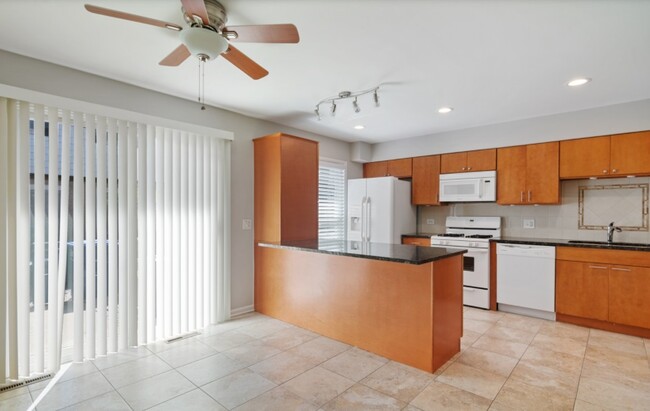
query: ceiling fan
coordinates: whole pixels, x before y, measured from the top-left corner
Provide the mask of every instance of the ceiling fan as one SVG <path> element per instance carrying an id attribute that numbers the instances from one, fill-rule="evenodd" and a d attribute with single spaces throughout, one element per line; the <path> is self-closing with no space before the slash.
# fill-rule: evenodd
<path id="1" fill-rule="evenodd" d="M 187 24 L 187 28 L 176 24 L 132 14 L 87 4 L 85 6 L 86 10 L 93 13 L 156 26 L 180 32 L 182 44 L 158 63 L 164 66 L 178 66 L 189 57 L 193 55 L 197 57 L 201 63 L 214 59 L 220 55 L 255 80 L 259 79 L 267 75 L 268 71 L 233 46 L 230 42 L 289 43 L 299 43 L 299 35 L 296 27 L 292 24 L 252 25 L 232 26 L 226 27 L 227 17 L 225 8 L 217 0 L 181 0 L 183 16 Z"/>

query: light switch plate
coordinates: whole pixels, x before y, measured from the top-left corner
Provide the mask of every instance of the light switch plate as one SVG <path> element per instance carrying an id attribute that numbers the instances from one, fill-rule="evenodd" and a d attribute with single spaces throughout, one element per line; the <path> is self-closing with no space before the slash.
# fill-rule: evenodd
<path id="1" fill-rule="evenodd" d="M 435 223 L 435 219 L 431 218 L 432 219 L 426 219 L 426 224 L 430 225 L 434 225 Z"/>
<path id="2" fill-rule="evenodd" d="M 252 220 L 250 219 L 243 219 L 242 222 L 242 229 L 245 230 L 251 230 L 252 228 Z"/>
<path id="3" fill-rule="evenodd" d="M 535 220 L 533 219 L 524 219 L 523 222 L 523 228 L 530 229 L 534 229 L 535 227 Z"/>

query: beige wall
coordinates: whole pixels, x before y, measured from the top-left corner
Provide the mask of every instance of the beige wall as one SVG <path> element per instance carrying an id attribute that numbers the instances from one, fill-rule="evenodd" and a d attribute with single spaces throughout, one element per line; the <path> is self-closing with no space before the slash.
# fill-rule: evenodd
<path id="1" fill-rule="evenodd" d="M 11 86 L 145 114 L 234 132 L 235 137 L 232 146 L 232 187 L 231 210 L 232 272 L 231 293 L 232 309 L 236 312 L 251 307 L 253 303 L 253 231 L 242 231 L 242 219 L 253 219 L 253 164 L 252 139 L 261 136 L 279 131 L 320 141 L 320 156 L 349 161 L 350 144 L 212 107 L 202 112 L 196 103 L 72 69 L 33 59 L 0 50 L 0 83 Z M 359 178 L 362 173 L 360 164 L 348 162 L 348 178 Z"/>

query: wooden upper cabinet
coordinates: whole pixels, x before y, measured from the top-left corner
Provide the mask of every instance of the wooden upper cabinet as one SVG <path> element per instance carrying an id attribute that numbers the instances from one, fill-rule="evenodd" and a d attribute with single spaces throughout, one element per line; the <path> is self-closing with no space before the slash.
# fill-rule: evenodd
<path id="1" fill-rule="evenodd" d="M 623 266 L 613 265 L 609 268 L 609 321 L 627 325 L 646 328 L 650 328 L 650 268 L 644 267 Z"/>
<path id="2" fill-rule="evenodd" d="M 496 168 L 496 149 L 487 149 L 485 150 L 480 150 L 465 152 L 442 154 L 441 157 L 441 174 L 495 170 Z"/>
<path id="3" fill-rule="evenodd" d="M 597 177 L 615 177 L 631 175 L 650 175 L 650 131 L 640 132 L 571 140 L 560 141 L 560 178 L 565 179 Z"/>
<path id="4" fill-rule="evenodd" d="M 611 155 L 610 160 L 611 174 L 624 176 L 629 175 L 646 174 L 650 174 L 650 130 L 644 132 L 632 133 L 615 135 L 611 136 Z"/>
<path id="5" fill-rule="evenodd" d="M 564 179 L 575 178 L 585 178 L 597 176 L 606 176 L 609 174 L 610 152 L 610 136 L 560 141 L 560 178 Z"/>
<path id="6" fill-rule="evenodd" d="M 254 242 L 277 242 L 285 240 L 296 240 L 317 239 L 318 232 L 318 142 L 284 134 L 278 133 L 254 139 Z"/>
<path id="7" fill-rule="evenodd" d="M 413 158 L 412 171 L 412 185 L 411 190 L 412 200 L 412 204 L 417 205 L 439 205 L 439 188 L 440 158 L 439 154 L 434 156 L 419 157 Z"/>
<path id="8" fill-rule="evenodd" d="M 585 318 L 607 321 L 609 308 L 609 265 L 601 264 L 558 260 L 556 264 L 556 313 Z"/>
<path id="9" fill-rule="evenodd" d="M 558 172 L 559 154 L 559 145 L 557 141 L 552 143 L 533 144 L 525 146 L 508 147 L 498 149 L 497 160 L 497 203 L 502 204 L 558 204 L 560 200 L 560 193 Z"/>
<path id="10" fill-rule="evenodd" d="M 364 178 L 392 176 L 399 178 L 408 178 L 412 176 L 412 160 L 410 157 L 405 159 L 401 159 L 384 161 L 364 163 L 363 168 L 363 174 Z"/>

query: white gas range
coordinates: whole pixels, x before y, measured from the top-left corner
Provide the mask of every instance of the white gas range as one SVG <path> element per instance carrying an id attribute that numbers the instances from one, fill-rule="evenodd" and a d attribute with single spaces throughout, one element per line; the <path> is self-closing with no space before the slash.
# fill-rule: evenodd
<path id="1" fill-rule="evenodd" d="M 436 235 L 431 237 L 431 246 L 436 247 L 463 249 L 469 250 L 463 257 L 464 277 L 463 286 L 464 290 L 464 305 L 489 309 L 489 293 L 490 271 L 489 238 L 499 238 L 501 234 L 501 217 L 447 217 L 445 234 Z"/>

